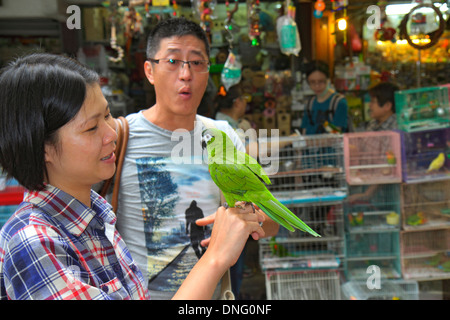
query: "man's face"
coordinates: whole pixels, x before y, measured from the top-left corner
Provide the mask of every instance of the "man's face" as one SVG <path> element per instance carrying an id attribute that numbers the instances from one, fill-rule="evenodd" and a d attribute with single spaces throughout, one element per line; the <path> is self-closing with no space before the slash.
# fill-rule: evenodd
<path id="1" fill-rule="evenodd" d="M 372 96 L 370 98 L 369 109 L 369 113 L 371 118 L 379 121 L 383 119 L 386 115 L 386 114 L 389 110 L 388 106 L 386 104 L 382 106 L 380 106 L 380 105 L 377 98 Z"/>
<path id="2" fill-rule="evenodd" d="M 156 100 L 156 105 L 168 112 L 178 115 L 190 115 L 195 114 L 200 103 L 207 86 L 209 73 L 201 73 L 195 72 L 186 64 L 176 70 L 171 72 L 166 70 L 159 64 L 148 61 L 145 64 L 145 72 L 149 81 L 155 86 Z M 199 60 L 208 60 L 205 45 L 203 41 L 194 36 L 188 35 L 187 36 L 166 38 L 160 41 L 160 48 L 153 58 L 157 60 L 162 59 L 174 59 L 186 61 Z"/>

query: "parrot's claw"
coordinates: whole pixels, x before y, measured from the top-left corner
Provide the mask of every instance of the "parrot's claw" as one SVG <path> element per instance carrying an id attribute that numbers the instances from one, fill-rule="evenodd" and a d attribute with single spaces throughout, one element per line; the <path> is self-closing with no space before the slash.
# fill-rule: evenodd
<path id="1" fill-rule="evenodd" d="M 224 202 L 222 206 L 226 209 L 230 208 L 229 207 L 227 203 L 225 201 L 225 204 Z"/>
<path id="2" fill-rule="evenodd" d="M 240 204 L 236 204 L 236 207 L 242 210 L 244 210 L 247 205 L 250 205 L 252 208 L 253 209 L 253 213 L 256 213 L 256 211 L 255 207 L 252 202 L 241 202 Z"/>

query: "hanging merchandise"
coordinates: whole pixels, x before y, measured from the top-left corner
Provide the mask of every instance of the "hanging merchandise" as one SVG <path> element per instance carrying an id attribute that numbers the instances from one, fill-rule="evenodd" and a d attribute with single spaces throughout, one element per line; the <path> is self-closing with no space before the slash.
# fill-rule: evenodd
<path id="1" fill-rule="evenodd" d="M 217 3 L 217 0 L 191 0 L 192 6 L 193 11 L 196 16 L 200 18 L 200 24 L 203 29 L 207 35 L 207 36 L 211 43 L 211 32 L 213 24 L 213 20 L 216 18 L 213 14 L 215 7 Z"/>
<path id="2" fill-rule="evenodd" d="M 362 41 L 353 24 L 350 24 L 349 28 L 350 40 L 352 51 L 353 53 L 357 52 L 361 52 L 362 48 Z"/>
<path id="3" fill-rule="evenodd" d="M 325 4 L 323 0 L 317 0 L 314 7 L 314 17 L 317 18 L 321 18 L 323 16 L 323 12 L 325 8 Z"/>
<path id="4" fill-rule="evenodd" d="M 260 19 L 259 12 L 260 14 L 260 1 L 258 0 L 247 0 L 247 15 L 249 30 L 249 37 L 252 43 L 252 46 L 259 46 L 261 41 L 260 36 L 261 36 Z"/>
<path id="5" fill-rule="evenodd" d="M 280 45 L 280 49 L 283 54 L 288 55 L 292 54 L 298 56 L 301 49 L 301 45 L 300 38 L 297 26 L 295 20 L 295 16 L 296 10 L 295 6 L 288 5 L 288 11 L 287 15 L 283 15 L 277 19 L 277 33 Z"/>
<path id="6" fill-rule="evenodd" d="M 242 70 L 242 65 L 237 56 L 231 51 L 230 51 L 221 74 L 221 81 L 227 91 L 234 85 L 239 83 L 241 79 Z"/>
<path id="7" fill-rule="evenodd" d="M 226 38 L 229 44 L 229 49 L 231 50 L 232 49 L 234 37 L 232 33 L 236 31 L 235 29 L 233 21 L 233 16 L 238 9 L 238 0 L 234 0 L 235 4 L 234 8 L 231 11 L 229 8 L 229 1 L 227 0 L 226 3 L 226 9 L 227 17 L 225 21 L 224 27 L 228 34 Z"/>
<path id="8" fill-rule="evenodd" d="M 386 14 L 385 10 L 388 3 L 386 0 L 382 0 L 377 3 L 377 4 L 380 9 L 380 28 L 375 31 L 374 36 L 377 41 L 390 41 L 394 43 L 396 42 L 396 31 L 392 26 Z"/>
<path id="9" fill-rule="evenodd" d="M 116 3 L 112 3 L 109 1 L 105 1 L 105 2 L 101 4 L 106 8 L 107 8 L 111 11 L 109 19 L 111 23 L 111 29 L 110 44 L 111 48 L 117 52 L 117 56 L 115 57 L 110 56 L 109 61 L 116 63 L 121 62 L 124 56 L 124 52 L 123 48 L 117 45 L 117 33 L 116 22 L 120 16 L 118 12 L 118 7 L 119 5 L 115 2 Z"/>

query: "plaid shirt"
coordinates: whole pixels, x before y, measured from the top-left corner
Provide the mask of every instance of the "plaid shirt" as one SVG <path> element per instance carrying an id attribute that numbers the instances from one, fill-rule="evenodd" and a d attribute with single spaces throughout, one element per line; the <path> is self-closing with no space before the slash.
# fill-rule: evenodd
<path id="1" fill-rule="evenodd" d="M 16 212 L 3 227 L 0 233 L 0 300 L 13 299 L 148 299 L 149 295 L 141 273 L 131 256 L 124 242 L 115 227 L 116 219 L 111 207 L 103 198 L 91 190 L 92 209 L 87 207 L 76 199 L 57 188 L 47 185 L 45 190 L 38 192 L 25 191 L 24 200 Z"/>
<path id="2" fill-rule="evenodd" d="M 384 122 L 380 123 L 376 120 L 373 119 L 368 122 L 366 126 L 365 131 L 386 131 L 393 130 L 398 128 L 397 122 L 397 118 L 396 114 L 392 114 L 389 118 L 384 121 Z"/>

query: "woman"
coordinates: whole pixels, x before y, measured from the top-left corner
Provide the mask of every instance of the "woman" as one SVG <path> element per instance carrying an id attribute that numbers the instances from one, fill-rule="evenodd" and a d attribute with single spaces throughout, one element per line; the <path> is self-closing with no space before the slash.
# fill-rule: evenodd
<path id="1" fill-rule="evenodd" d="M 34 54 L 18 59 L 5 68 L 0 76 L 0 165 L 7 174 L 25 187 L 24 199 L 15 213 L 3 227 L 0 234 L 0 299 L 149 299 L 147 287 L 140 272 L 115 226 L 116 218 L 109 204 L 91 189 L 92 185 L 111 177 L 115 171 L 115 141 L 117 137 L 107 102 L 100 89 L 98 75 L 71 59 L 49 54 Z M 265 234 L 259 225 L 260 216 L 253 214 L 251 208 L 244 210 L 219 208 L 214 216 L 203 219 L 202 224 L 215 222 L 208 249 L 191 272 L 174 298 L 189 299 L 203 299 L 210 298 L 220 278 L 227 268 L 236 262 L 250 233 L 257 239 Z"/>
<path id="2" fill-rule="evenodd" d="M 302 130 L 302 134 L 319 134 L 335 131 L 343 132 L 347 131 L 348 126 L 347 111 L 348 107 L 345 98 L 331 89 L 331 85 L 329 77 L 328 65 L 320 61 L 316 61 L 309 64 L 306 71 L 307 81 L 311 89 L 315 95 L 310 99 L 306 105 L 301 126 Z M 330 130 L 330 123 L 334 128 Z"/>
<path id="3" fill-rule="evenodd" d="M 230 87 L 228 91 L 225 91 L 224 87 L 221 87 L 219 91 L 215 100 L 216 112 L 215 119 L 228 121 L 229 124 L 235 129 L 241 128 L 245 131 L 249 129 L 250 125 L 247 120 L 242 118 L 245 114 L 247 104 L 247 100 L 242 91 L 241 87 L 239 85 L 235 85 Z"/>

